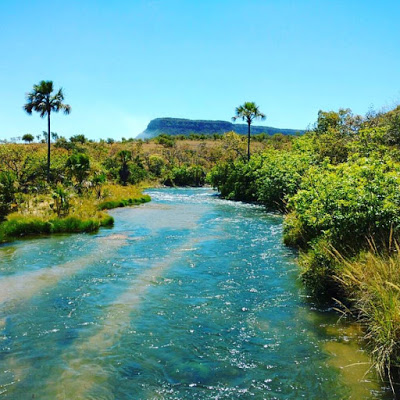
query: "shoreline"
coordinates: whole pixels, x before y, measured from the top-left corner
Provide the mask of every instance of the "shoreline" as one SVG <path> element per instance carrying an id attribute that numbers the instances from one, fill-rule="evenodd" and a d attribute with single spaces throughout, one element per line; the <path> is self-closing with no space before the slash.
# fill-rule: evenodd
<path id="1" fill-rule="evenodd" d="M 0 245 L 12 242 L 22 238 L 34 238 L 44 235 L 61 234 L 84 233 L 91 233 L 96 232 L 102 227 L 112 227 L 114 224 L 114 218 L 104 211 L 110 210 L 116 208 L 132 206 L 143 204 L 151 201 L 150 195 L 142 194 L 138 197 L 134 197 L 125 199 L 113 200 L 102 202 L 97 206 L 98 214 L 89 218 L 82 218 L 76 215 L 72 214 L 62 218 L 45 219 L 45 218 L 20 215 L 15 215 L 0 224 Z"/>

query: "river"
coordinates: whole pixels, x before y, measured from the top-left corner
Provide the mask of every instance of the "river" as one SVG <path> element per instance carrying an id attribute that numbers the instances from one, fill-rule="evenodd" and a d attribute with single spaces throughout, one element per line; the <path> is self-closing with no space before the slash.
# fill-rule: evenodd
<path id="1" fill-rule="evenodd" d="M 150 189 L 152 202 L 138 207 L 113 210 L 115 228 L 101 230 L 96 234 L 61 235 L 17 241 L 0 247 L 0 399 L 116 399 L 336 399 L 383 399 L 385 395 L 380 381 L 372 374 L 365 373 L 369 367 L 368 357 L 358 344 L 359 331 L 356 326 L 338 321 L 338 315 L 326 310 L 319 310 L 310 303 L 299 281 L 295 253 L 282 244 L 282 216 L 264 212 L 262 207 L 220 200 L 211 189 Z"/>

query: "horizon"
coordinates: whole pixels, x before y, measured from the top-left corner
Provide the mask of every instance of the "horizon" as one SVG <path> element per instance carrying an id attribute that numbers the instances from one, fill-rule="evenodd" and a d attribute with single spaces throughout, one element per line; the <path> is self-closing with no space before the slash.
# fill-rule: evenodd
<path id="1" fill-rule="evenodd" d="M 197 122 L 227 122 L 233 125 L 247 125 L 244 121 L 234 122 L 230 121 L 216 120 L 192 119 L 186 118 L 164 117 L 153 118 L 149 123 L 154 120 L 159 119 L 169 119 L 190 121 Z M 138 137 L 140 134 L 144 133 L 148 126 L 147 124 L 146 129 L 134 136 L 128 137 L 114 138 L 110 136 L 108 137 L 99 137 L 94 139 L 88 138 L 87 139 L 94 142 L 99 141 L 107 141 L 107 139 L 113 139 L 117 142 L 120 142 L 126 140 L 128 141 L 132 139 L 136 140 L 137 139 L 146 140 Z M 20 136 L 5 138 L 0 138 L 0 143 L 14 143 L 23 142 L 22 137 L 24 135 L 18 135 Z M 301 132 L 305 130 L 280 127 L 273 127 L 268 125 L 264 125 L 253 123 L 250 125 L 253 127 L 262 127 L 275 129 L 290 130 Z M 42 130 L 42 134 L 33 135 L 34 139 L 32 143 L 40 143 L 44 140 L 44 135 L 47 135 L 47 131 Z M 51 134 L 52 133 L 56 133 L 60 137 L 64 137 L 68 140 L 75 135 L 72 135 L 66 138 L 64 135 L 60 135 L 52 130 Z M 252 136 L 260 135 L 262 133 L 252 133 Z M 51 138 L 51 143 L 53 143 L 57 140 Z M 41 137 L 41 140 L 37 139 L 37 135 Z M 237 133 L 240 135 L 245 135 L 243 134 Z M 171 134 L 165 134 L 169 136 Z"/>
<path id="2" fill-rule="evenodd" d="M 70 116 L 52 114 L 52 131 L 67 138 L 83 133 L 88 139 L 134 137 L 143 132 L 150 121 L 163 115 L 173 118 L 230 121 L 236 107 L 246 101 L 255 101 L 268 118 L 261 126 L 303 130 L 315 123 L 319 110 L 330 111 L 348 107 L 356 114 L 365 115 L 371 107 L 378 110 L 394 108 L 400 101 L 400 86 L 392 83 L 400 67 L 400 28 L 397 22 L 400 4 L 393 0 L 385 0 L 378 5 L 373 1 L 333 2 L 310 0 L 300 4 L 287 0 L 278 2 L 254 0 L 244 4 L 236 0 L 230 1 L 191 3 L 175 0 L 165 3 L 158 1 L 121 1 L 114 5 L 102 0 L 48 4 L 41 0 L 33 4 L 27 0 L 0 4 L 0 47 L 3 57 L 0 67 L 0 80 L 3 95 L 0 99 L 0 139 L 8 139 L 30 133 L 35 136 L 46 130 L 46 123 L 36 113 L 29 117 L 22 109 L 26 93 L 41 80 L 53 80 L 56 89 L 63 86 L 66 103 L 71 105 L 72 111 Z M 38 26 L 47 26 L 48 37 L 39 44 L 33 38 Z"/>

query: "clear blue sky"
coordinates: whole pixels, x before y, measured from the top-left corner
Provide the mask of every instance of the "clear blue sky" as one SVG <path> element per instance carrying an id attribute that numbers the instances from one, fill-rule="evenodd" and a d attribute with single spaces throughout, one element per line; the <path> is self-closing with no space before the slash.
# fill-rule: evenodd
<path id="1" fill-rule="evenodd" d="M 245 101 L 255 101 L 267 115 L 266 125 L 284 128 L 304 128 L 315 121 L 319 109 L 327 110 L 348 107 L 357 113 L 365 114 L 372 105 L 378 109 L 400 103 L 400 1 L 342 0 L 202 0 L 84 1 L 0 0 L 0 139 L 31 133 L 37 135 L 46 129 L 46 122 L 37 115 L 27 116 L 22 109 L 26 94 L 40 80 L 53 80 L 56 86 L 65 88 L 66 101 L 73 108 L 70 116 L 54 115 L 51 130 L 67 137 L 82 133 L 91 139 L 132 137 L 144 130 L 150 120 L 157 117 L 174 117 L 228 120 L 233 116 L 235 107 Z"/>

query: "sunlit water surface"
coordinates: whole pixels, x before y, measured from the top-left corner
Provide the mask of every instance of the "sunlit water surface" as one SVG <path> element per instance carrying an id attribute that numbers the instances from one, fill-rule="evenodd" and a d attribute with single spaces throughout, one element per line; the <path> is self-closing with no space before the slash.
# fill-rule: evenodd
<path id="1" fill-rule="evenodd" d="M 282 245 L 282 217 L 267 213 L 260 207 L 221 200 L 210 189 L 154 189 L 148 191 L 153 201 L 140 207 L 114 210 L 115 227 L 92 235 L 57 236 L 22 241 L 0 247 L 0 397 L 7 399 L 258 399 L 382 399 L 384 395 L 379 380 L 365 372 L 369 369 L 368 358 L 357 344 L 358 331 L 356 327 L 337 322 L 337 315 L 315 310 L 307 300 L 297 279 L 298 271 L 293 252 Z"/>

